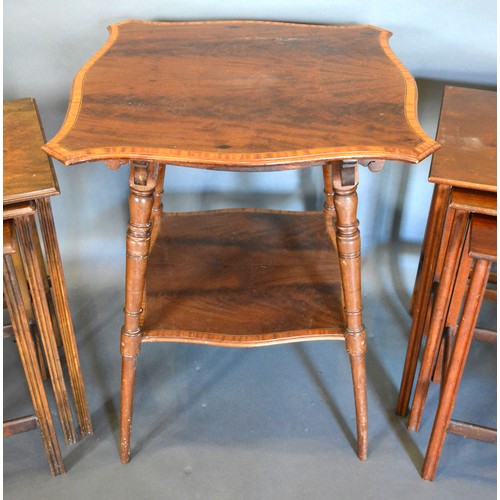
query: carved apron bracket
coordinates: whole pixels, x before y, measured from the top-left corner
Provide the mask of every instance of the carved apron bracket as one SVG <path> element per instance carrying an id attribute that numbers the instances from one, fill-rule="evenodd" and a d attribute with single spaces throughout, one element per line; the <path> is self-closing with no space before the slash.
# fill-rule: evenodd
<path id="1" fill-rule="evenodd" d="M 102 161 L 106 164 L 106 166 L 112 170 L 116 170 L 122 165 L 126 164 L 130 161 L 129 160 L 121 159 L 107 159 Z"/>
<path id="2" fill-rule="evenodd" d="M 368 168 L 371 172 L 377 172 L 382 170 L 385 164 L 385 160 L 363 159 L 359 160 L 359 164 L 363 166 Z"/>

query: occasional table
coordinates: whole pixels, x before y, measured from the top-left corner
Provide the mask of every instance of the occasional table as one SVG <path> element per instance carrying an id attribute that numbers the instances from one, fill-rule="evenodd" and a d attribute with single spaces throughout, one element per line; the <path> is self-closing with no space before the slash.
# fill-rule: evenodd
<path id="1" fill-rule="evenodd" d="M 355 397 L 359 458 L 367 458 L 367 419 L 365 363 L 365 330 L 362 322 L 359 230 L 356 215 L 357 206 L 358 162 L 378 171 L 386 159 L 416 163 L 440 147 L 420 128 L 416 114 L 417 94 L 414 80 L 388 46 L 389 32 L 372 26 L 335 26 L 246 21 L 191 22 L 149 22 L 129 21 L 110 26 L 110 37 L 104 47 L 82 67 L 75 78 L 66 119 L 57 135 L 45 145 L 45 151 L 67 165 L 102 160 L 112 169 L 130 163 L 130 218 L 127 236 L 125 322 L 121 336 L 122 370 L 121 411 L 121 461 L 129 461 L 133 390 L 137 360 L 142 342 L 183 342 L 239 347 L 250 347 L 309 340 L 345 340 L 350 357 Z M 231 171 L 270 171 L 322 166 L 325 183 L 325 211 L 303 213 L 241 209 L 182 214 L 161 213 L 165 164 Z"/>

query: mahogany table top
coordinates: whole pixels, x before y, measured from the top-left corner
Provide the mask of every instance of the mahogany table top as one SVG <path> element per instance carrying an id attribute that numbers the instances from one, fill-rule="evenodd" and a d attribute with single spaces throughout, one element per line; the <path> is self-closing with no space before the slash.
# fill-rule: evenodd
<path id="1" fill-rule="evenodd" d="M 493 192 L 497 192 L 497 163 L 496 158 L 497 134 L 496 91 L 490 91 L 447 86 L 445 90 L 442 105 L 442 109 L 437 138 L 442 147 L 434 156 L 429 177 L 430 182 L 466 188 Z"/>
<path id="2" fill-rule="evenodd" d="M 45 139 L 39 118 L 35 100 L 31 98 L 4 101 L 3 108 L 4 141 L 3 168 L 3 204 L 8 204 L 32 200 L 42 197 L 50 196 L 59 194 L 59 188 L 51 160 L 41 149 Z"/>
<path id="3" fill-rule="evenodd" d="M 43 149 L 65 164 L 102 160 L 153 160 L 171 164 L 242 170 L 265 170 L 299 167 L 330 160 L 369 158 L 418 162 L 440 147 L 420 127 L 416 114 L 417 92 L 414 80 L 389 47 L 390 32 L 371 26 L 331 26 L 252 21 L 178 22 L 151 22 L 128 21 L 110 26 L 110 37 L 101 50 L 84 65 L 75 78 L 67 115 L 60 131 Z"/>

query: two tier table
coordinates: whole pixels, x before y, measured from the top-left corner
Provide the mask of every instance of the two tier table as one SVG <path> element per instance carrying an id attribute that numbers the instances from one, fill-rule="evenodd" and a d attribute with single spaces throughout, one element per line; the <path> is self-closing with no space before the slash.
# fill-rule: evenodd
<path id="1" fill-rule="evenodd" d="M 359 458 L 367 458 L 367 417 L 365 362 L 365 330 L 362 322 L 359 230 L 356 215 L 357 206 L 358 162 L 378 171 L 386 159 L 416 163 L 440 147 L 420 128 L 416 113 L 417 93 L 414 80 L 388 46 L 389 32 L 372 26 L 335 26 L 246 21 L 190 22 L 148 22 L 128 21 L 111 26 L 108 42 L 76 75 L 65 121 L 59 133 L 44 146 L 45 151 L 67 165 L 102 160 L 112 169 L 130 163 L 130 220 L 127 236 L 125 322 L 121 335 L 122 371 L 121 406 L 121 461 L 129 461 L 133 395 L 136 364 L 142 342 L 184 342 L 239 347 L 249 347 L 308 340 L 345 340 L 351 362 L 355 399 Z M 161 213 L 165 164 L 233 171 L 270 171 L 322 166 L 325 183 L 325 209 L 321 212 L 287 212 L 244 209 L 186 213 Z"/>

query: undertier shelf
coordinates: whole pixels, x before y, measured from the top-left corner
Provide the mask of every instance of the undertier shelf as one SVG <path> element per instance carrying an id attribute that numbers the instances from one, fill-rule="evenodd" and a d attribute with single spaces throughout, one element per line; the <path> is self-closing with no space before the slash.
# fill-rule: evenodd
<path id="1" fill-rule="evenodd" d="M 341 285 L 337 251 L 330 235 L 333 231 L 330 219 L 322 212 L 287 212 L 238 209 L 163 214 L 160 231 L 149 259 L 146 281 L 145 321 L 143 325 L 143 342 L 170 341 L 248 347 L 277 343 L 307 340 L 343 340 L 344 325 Z"/>

